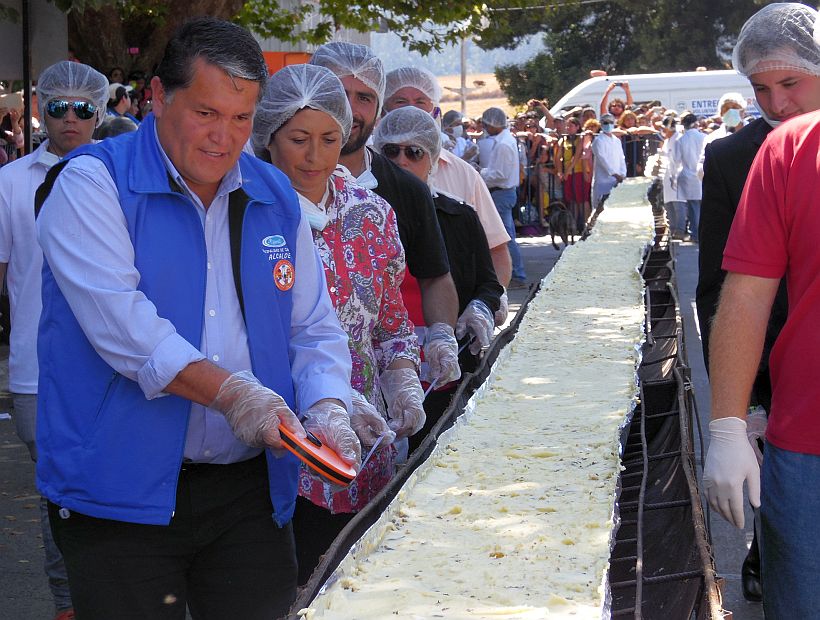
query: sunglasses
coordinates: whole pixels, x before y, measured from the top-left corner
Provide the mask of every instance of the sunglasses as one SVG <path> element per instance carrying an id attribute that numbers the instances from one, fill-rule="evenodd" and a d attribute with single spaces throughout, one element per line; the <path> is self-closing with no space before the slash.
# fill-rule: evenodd
<path id="1" fill-rule="evenodd" d="M 382 152 L 385 157 L 392 160 L 396 159 L 403 150 L 405 157 L 410 161 L 417 162 L 423 159 L 426 153 L 421 147 L 409 145 L 405 146 L 394 144 L 385 144 L 382 148 Z"/>
<path id="2" fill-rule="evenodd" d="M 51 100 L 46 105 L 46 111 L 49 116 L 56 119 L 62 119 L 67 113 L 69 108 L 73 109 L 76 116 L 81 120 L 88 120 L 94 117 L 98 107 L 88 102 L 83 101 Z"/>

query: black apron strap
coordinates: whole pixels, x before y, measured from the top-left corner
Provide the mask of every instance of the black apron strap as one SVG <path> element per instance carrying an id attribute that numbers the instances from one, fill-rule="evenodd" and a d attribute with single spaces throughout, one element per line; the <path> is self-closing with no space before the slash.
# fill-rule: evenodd
<path id="1" fill-rule="evenodd" d="M 244 301 L 241 282 L 241 255 L 243 222 L 248 200 L 247 195 L 240 189 L 232 191 L 229 195 L 228 220 L 229 224 L 229 232 L 232 267 L 237 297 L 243 317 L 245 319 L 245 312 Z"/>

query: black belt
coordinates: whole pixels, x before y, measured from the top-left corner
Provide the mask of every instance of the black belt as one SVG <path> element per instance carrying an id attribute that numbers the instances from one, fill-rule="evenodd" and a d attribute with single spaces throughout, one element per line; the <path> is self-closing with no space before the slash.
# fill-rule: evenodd
<path id="1" fill-rule="evenodd" d="M 518 187 L 511 187 L 507 188 L 499 187 L 488 188 L 490 192 L 499 191 L 515 190 Z"/>
<path id="2" fill-rule="evenodd" d="M 259 461 L 265 459 L 264 452 L 248 460 L 233 463 L 223 464 L 183 461 L 180 468 L 181 472 L 190 474 L 191 473 L 202 474 L 222 472 L 233 470 L 240 472 L 246 470 L 251 470 L 260 466 Z"/>

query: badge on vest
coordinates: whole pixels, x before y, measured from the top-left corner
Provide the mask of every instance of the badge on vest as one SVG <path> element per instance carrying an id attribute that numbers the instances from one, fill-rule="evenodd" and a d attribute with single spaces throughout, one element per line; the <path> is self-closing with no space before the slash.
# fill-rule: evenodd
<path id="1" fill-rule="evenodd" d="M 282 291 L 287 291 L 293 287 L 295 276 L 293 264 L 287 260 L 279 260 L 276 264 L 273 270 L 273 276 L 276 287 Z"/>

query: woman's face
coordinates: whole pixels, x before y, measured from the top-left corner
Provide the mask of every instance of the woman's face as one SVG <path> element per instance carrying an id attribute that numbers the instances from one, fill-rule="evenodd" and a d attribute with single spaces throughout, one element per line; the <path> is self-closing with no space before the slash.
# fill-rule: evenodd
<path id="1" fill-rule="evenodd" d="M 577 134 L 580 128 L 578 124 L 573 120 L 566 122 L 566 130 L 567 134 L 572 135 Z"/>
<path id="2" fill-rule="evenodd" d="M 397 165 L 413 174 L 423 181 L 427 182 L 431 167 L 431 162 L 429 154 L 417 145 L 408 142 L 404 142 L 399 144 L 390 144 L 382 146 L 382 153 Z M 398 145 L 398 150 L 391 148 Z"/>
<path id="3" fill-rule="evenodd" d="M 274 134 L 268 147 L 272 163 L 287 175 L 295 190 L 316 204 L 322 199 L 327 187 L 327 182 L 337 164 L 343 143 L 342 131 L 338 123 L 328 113 L 306 108 L 298 112 Z"/>
<path id="4" fill-rule="evenodd" d="M 623 117 L 621 126 L 624 128 L 631 128 L 636 127 L 636 116 L 628 115 Z"/>

